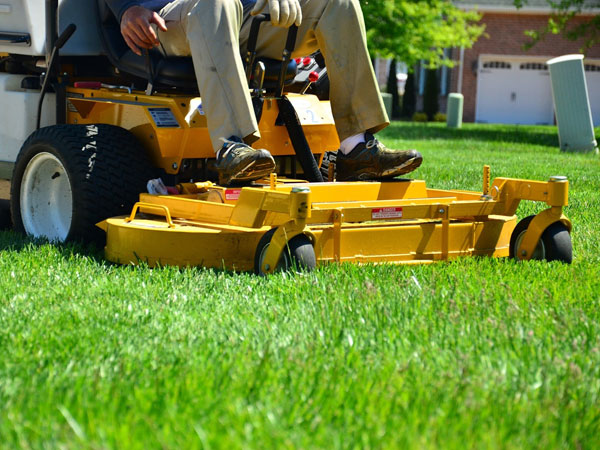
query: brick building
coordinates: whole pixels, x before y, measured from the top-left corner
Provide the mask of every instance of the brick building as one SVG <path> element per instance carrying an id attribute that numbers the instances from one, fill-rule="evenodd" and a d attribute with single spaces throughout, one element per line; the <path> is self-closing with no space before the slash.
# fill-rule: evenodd
<path id="1" fill-rule="evenodd" d="M 546 0 L 530 0 L 527 7 L 517 10 L 513 4 L 513 0 L 463 0 L 454 2 L 462 8 L 478 10 L 482 15 L 482 23 L 486 25 L 485 33 L 471 49 L 453 49 L 449 56 L 458 63 L 454 69 L 440 69 L 441 90 L 440 109 L 445 110 L 446 97 L 448 92 L 461 92 L 464 96 L 464 120 L 473 122 L 539 124 L 554 124 L 554 116 L 548 68 L 545 63 L 551 58 L 567 54 L 579 53 L 582 43 L 569 41 L 558 35 L 548 35 L 529 50 L 523 48 L 528 39 L 523 33 L 527 30 L 543 28 L 548 21 L 550 10 Z M 594 125 L 600 125 L 600 44 L 587 51 L 584 63 Z M 417 85 L 422 93 L 423 71 L 417 71 Z M 591 10 L 590 13 L 599 14 L 600 10 Z"/>

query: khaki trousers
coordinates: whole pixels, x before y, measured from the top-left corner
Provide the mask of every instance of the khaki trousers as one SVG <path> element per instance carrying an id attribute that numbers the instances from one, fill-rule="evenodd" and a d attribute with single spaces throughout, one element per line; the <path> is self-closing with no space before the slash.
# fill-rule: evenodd
<path id="1" fill-rule="evenodd" d="M 173 0 L 158 13 L 165 19 L 168 31 L 159 33 L 161 44 L 168 55 L 191 55 L 211 139 L 215 152 L 222 147 L 224 140 L 232 136 L 242 137 L 249 144 L 260 138 L 239 49 L 246 49 L 252 16 L 244 17 L 240 0 Z M 375 133 L 389 124 L 367 50 L 364 21 L 358 0 L 301 0 L 303 20 L 298 32 L 297 42 L 293 57 L 307 56 L 318 49 L 323 53 L 330 81 L 330 100 L 338 134 L 341 140 L 364 131 Z M 258 54 L 265 57 L 281 58 L 288 30 L 266 23 L 261 26 L 257 47 Z"/>

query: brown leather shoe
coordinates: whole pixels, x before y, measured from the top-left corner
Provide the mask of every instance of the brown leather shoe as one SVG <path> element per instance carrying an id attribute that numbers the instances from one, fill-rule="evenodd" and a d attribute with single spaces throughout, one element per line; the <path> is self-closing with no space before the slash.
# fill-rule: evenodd
<path id="1" fill-rule="evenodd" d="M 245 144 L 238 138 L 232 137 L 227 140 L 217 159 L 216 167 L 219 175 L 219 184 L 223 185 L 244 183 L 262 178 L 270 174 L 275 168 L 275 163 L 273 158 L 267 150 L 261 149 L 255 149 Z"/>
<path id="2" fill-rule="evenodd" d="M 393 177 L 411 172 L 420 166 L 422 162 L 422 156 L 417 150 L 392 150 L 387 148 L 370 133 L 365 133 L 365 142 L 357 144 L 353 150 L 346 155 L 339 151 L 336 160 L 336 177 L 337 181 L 356 181 L 379 180 Z"/>

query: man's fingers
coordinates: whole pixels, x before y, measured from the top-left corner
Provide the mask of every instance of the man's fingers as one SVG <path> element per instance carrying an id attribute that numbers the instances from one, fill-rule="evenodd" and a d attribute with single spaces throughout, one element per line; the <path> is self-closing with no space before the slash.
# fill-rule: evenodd
<path id="1" fill-rule="evenodd" d="M 269 0 L 269 12 L 271 19 L 271 23 L 275 26 L 279 26 L 280 22 L 280 7 L 279 0 Z"/>
<path id="2" fill-rule="evenodd" d="M 127 35 L 124 34 L 123 36 L 126 43 L 131 50 L 136 54 L 140 56 L 141 56 L 141 52 L 139 48 L 129 39 Z"/>
<path id="3" fill-rule="evenodd" d="M 148 41 L 142 33 L 138 30 L 134 28 L 135 29 L 127 29 L 123 35 L 123 36 L 128 38 L 136 47 L 140 48 L 151 49 L 154 45 L 153 43 Z"/>
<path id="4" fill-rule="evenodd" d="M 128 46 L 137 54 L 141 54 L 140 48 L 145 48 L 149 49 L 159 44 L 158 36 L 152 24 L 156 24 L 159 29 L 166 31 L 167 29 L 164 20 L 155 12 L 140 6 L 132 6 L 126 10 L 121 19 L 121 32 Z"/>
<path id="5" fill-rule="evenodd" d="M 267 0 L 258 0 L 255 5 L 251 12 L 251 15 L 256 15 L 262 12 L 265 7 L 267 3 Z"/>
<path id="6" fill-rule="evenodd" d="M 142 17 L 138 18 L 133 28 L 137 35 L 145 42 L 149 44 L 154 46 L 159 45 L 158 37 L 154 29 L 151 24 L 153 17 L 151 14 L 149 17 Z M 157 13 L 152 12 L 153 15 Z"/>
<path id="7" fill-rule="evenodd" d="M 299 4 L 298 6 L 298 13 L 296 17 L 295 24 L 296 26 L 300 26 L 302 22 L 302 10 Z"/>
<path id="8" fill-rule="evenodd" d="M 298 2 L 294 1 L 292 1 L 290 5 L 290 15 L 287 26 L 289 27 L 293 25 L 296 21 L 299 14 L 300 14 L 300 10 Z"/>
<path id="9" fill-rule="evenodd" d="M 130 39 L 137 45 L 144 48 L 148 48 L 153 46 L 155 41 L 152 37 L 147 35 L 145 27 L 137 26 L 135 24 L 127 28 L 127 33 Z"/>
<path id="10" fill-rule="evenodd" d="M 280 8 L 279 21 L 279 26 L 286 27 L 290 26 L 288 24 L 290 17 L 291 13 L 293 14 L 294 13 L 293 9 L 291 12 L 290 9 L 294 7 L 292 6 L 288 0 L 282 0 L 279 4 Z"/>
<path id="11" fill-rule="evenodd" d="M 141 25 L 140 29 L 143 33 L 143 38 L 145 42 L 149 44 L 154 46 L 159 45 L 159 43 L 157 35 L 153 27 L 149 24 L 148 25 L 142 26 Z"/>
<path id="12" fill-rule="evenodd" d="M 156 24 L 159 30 L 164 32 L 168 31 L 167 30 L 166 24 L 164 20 L 158 13 L 154 12 L 150 22 Z"/>

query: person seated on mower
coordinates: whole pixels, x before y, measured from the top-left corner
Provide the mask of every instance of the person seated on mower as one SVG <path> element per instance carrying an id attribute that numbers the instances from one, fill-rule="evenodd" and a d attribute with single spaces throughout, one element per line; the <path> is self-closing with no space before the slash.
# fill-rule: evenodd
<path id="1" fill-rule="evenodd" d="M 422 157 L 416 150 L 395 151 L 388 149 L 372 135 L 389 124 L 367 49 L 364 22 L 359 0 L 257 0 L 183 0 L 106 0 L 119 21 L 122 35 L 130 49 L 140 56 L 141 50 L 160 45 L 169 56 L 191 56 L 211 140 L 216 154 L 220 184 L 257 180 L 274 171 L 275 163 L 268 150 L 249 147 L 260 137 L 240 51 L 246 48 L 252 16 L 264 11 L 270 14 L 272 26 L 264 25 L 258 39 L 257 52 L 261 57 L 280 58 L 286 41 L 288 27 L 295 23 L 299 26 L 297 44 L 292 57 L 308 55 L 320 49 L 324 57 L 330 81 L 330 100 L 336 127 L 341 143 L 336 162 L 337 181 L 383 179 L 407 173 L 421 165 Z"/>

